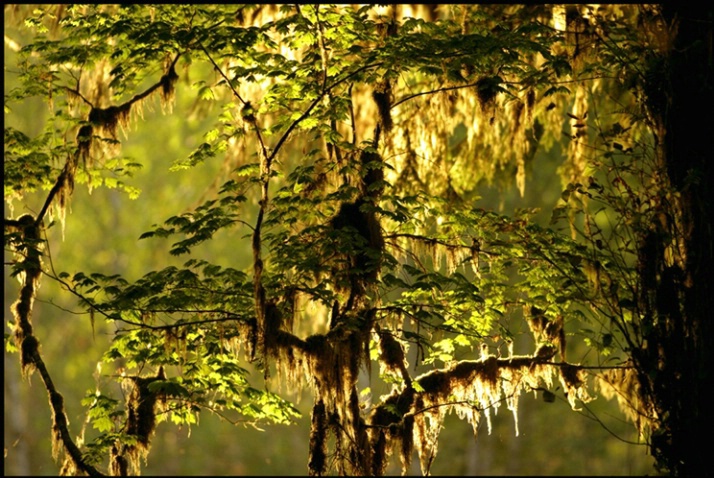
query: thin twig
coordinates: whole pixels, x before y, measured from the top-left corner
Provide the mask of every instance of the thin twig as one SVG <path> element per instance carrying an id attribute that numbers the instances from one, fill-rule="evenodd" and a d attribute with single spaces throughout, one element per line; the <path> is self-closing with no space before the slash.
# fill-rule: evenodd
<path id="1" fill-rule="evenodd" d="M 245 106 L 247 105 L 247 102 L 244 100 L 233 86 L 231 82 L 227 76 L 217 64 L 213 59 L 207 50 L 203 45 L 199 43 L 199 47 L 204 53 L 214 67 L 224 79 L 236 98 Z"/>

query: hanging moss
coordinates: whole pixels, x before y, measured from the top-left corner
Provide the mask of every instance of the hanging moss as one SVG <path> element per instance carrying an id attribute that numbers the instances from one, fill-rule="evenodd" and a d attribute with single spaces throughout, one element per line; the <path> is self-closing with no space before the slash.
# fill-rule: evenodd
<path id="1" fill-rule="evenodd" d="M 390 331 L 381 330 L 378 325 L 375 325 L 379 339 L 380 355 L 379 360 L 384 370 L 401 377 L 406 386 L 411 386 L 411 379 L 407 370 L 407 365 L 403 347 L 394 337 Z"/>
<path id="2" fill-rule="evenodd" d="M 90 151 L 93 137 L 94 129 L 92 125 L 83 125 L 79 130 L 77 134 L 76 139 L 78 150 L 78 154 L 83 163 L 86 164 L 88 159 L 90 156 Z"/>
<path id="3" fill-rule="evenodd" d="M 347 202 L 342 204 L 337 214 L 330 222 L 331 229 L 339 232 L 338 240 L 346 243 L 337 250 L 354 250 L 354 254 L 349 254 L 347 261 L 349 268 L 346 272 L 351 287 L 349 301 L 344 310 L 349 310 L 357 306 L 364 294 L 379 275 L 384 248 L 384 241 L 379 222 L 374 211 L 370 209 L 370 204 L 361 198 L 354 202 Z M 355 239 L 354 232 L 358 233 Z"/>
<path id="4" fill-rule="evenodd" d="M 150 391 L 148 385 L 153 382 L 153 379 L 136 377 L 132 379 L 134 386 L 127 404 L 127 425 L 126 429 L 128 434 L 136 436 L 139 444 L 143 447 L 147 447 L 156 425 L 155 407 L 157 398 L 155 394 Z"/>
<path id="5" fill-rule="evenodd" d="M 50 403 L 50 407 L 52 411 L 52 454 L 54 459 L 56 460 L 64 450 L 62 438 L 62 429 L 67 427 L 67 418 L 64 411 L 64 400 L 61 394 L 54 392 L 50 392 L 49 397 Z"/>
<path id="6" fill-rule="evenodd" d="M 266 356 L 272 356 L 276 351 L 276 343 L 282 324 L 282 315 L 274 301 L 270 301 L 266 304 L 265 313 L 265 323 L 263 332 L 264 354 Z"/>
<path id="7" fill-rule="evenodd" d="M 127 418 L 125 428 L 125 434 L 136 436 L 136 444 L 126 446 L 126 452 L 134 474 L 138 474 L 140 467 L 140 458 L 146 458 L 149 452 L 151 439 L 156 428 L 156 406 L 166 399 L 150 389 L 150 385 L 158 380 L 165 380 L 164 368 L 160 366 L 157 375 L 149 377 L 128 377 L 123 384 L 130 389 L 126 404 L 126 412 Z"/>
<path id="8" fill-rule="evenodd" d="M 168 105 L 172 103 L 174 99 L 175 89 L 175 85 L 179 77 L 176 73 L 174 63 L 171 63 L 167 72 L 162 76 L 160 80 L 161 88 L 161 100 L 163 105 Z"/>
<path id="9" fill-rule="evenodd" d="M 381 157 L 378 153 L 365 150 L 360 154 L 361 172 L 362 182 L 361 187 L 363 196 L 368 197 L 373 201 L 379 200 L 384 191 L 384 164 Z"/>
<path id="10" fill-rule="evenodd" d="M 479 79 L 476 83 L 476 91 L 482 110 L 486 111 L 487 108 L 494 105 L 497 94 L 499 93 L 501 88 L 500 85 L 503 81 L 499 76 L 489 76 Z"/>
<path id="11" fill-rule="evenodd" d="M 382 476 L 384 473 L 387 466 L 389 457 L 387 453 L 388 445 L 388 441 L 386 435 L 387 434 L 386 430 L 380 428 L 375 432 L 373 432 L 371 442 L 372 449 L 371 476 Z M 380 426 L 373 423 L 372 426 Z"/>
<path id="12" fill-rule="evenodd" d="M 114 139 L 116 139 L 117 126 L 120 126 L 124 128 L 128 127 L 132 103 L 128 102 L 118 106 L 111 106 L 105 109 L 94 107 L 89 113 L 88 121 L 97 127 L 102 131 L 107 133 Z"/>
<path id="13" fill-rule="evenodd" d="M 368 475 L 371 470 L 371 448 L 369 444 L 369 439 L 364 420 L 361 416 L 359 404 L 358 393 L 355 387 L 352 387 L 348 408 L 349 411 L 347 419 L 348 426 L 345 430 L 347 442 L 351 444 L 350 449 L 351 461 L 353 468 L 353 474 Z"/>
<path id="14" fill-rule="evenodd" d="M 616 398 L 619 406 L 629 420 L 634 424 L 641 436 L 646 436 L 657 419 L 654 406 L 645 399 L 646 395 L 642 393 L 636 370 L 629 362 L 622 368 L 607 370 L 597 374 L 597 387 L 606 399 Z"/>
<path id="15" fill-rule="evenodd" d="M 39 341 L 32 335 L 28 335 L 23 338 L 21 342 L 21 367 L 24 376 L 30 376 L 36 368 L 35 362 L 35 357 L 38 352 L 39 346 Z M 18 335 L 17 332 L 21 328 L 16 328 L 16 340 Z"/>

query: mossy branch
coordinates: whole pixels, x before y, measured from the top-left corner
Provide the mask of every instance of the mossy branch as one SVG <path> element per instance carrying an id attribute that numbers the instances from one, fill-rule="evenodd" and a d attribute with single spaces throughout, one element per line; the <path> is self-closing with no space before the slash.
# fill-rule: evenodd
<path id="1" fill-rule="evenodd" d="M 34 336 L 27 336 L 24 341 L 27 345 L 33 365 L 40 374 L 48 392 L 49 400 L 53 415 L 53 435 L 58 438 L 77 470 L 85 473 L 91 476 L 106 476 L 94 467 L 85 461 L 80 450 L 71 438 L 68 427 L 69 423 L 64 408 L 64 401 L 62 396 L 56 389 L 49 373 L 39 352 L 39 343 Z M 26 348 L 25 343 L 22 348 Z"/>

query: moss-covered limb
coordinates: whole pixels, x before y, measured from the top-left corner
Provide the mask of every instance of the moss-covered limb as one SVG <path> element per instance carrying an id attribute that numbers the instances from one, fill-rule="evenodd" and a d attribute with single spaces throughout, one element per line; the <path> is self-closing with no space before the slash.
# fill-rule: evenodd
<path id="1" fill-rule="evenodd" d="M 114 139 L 116 136 L 116 129 L 118 125 L 126 125 L 128 121 L 132 109 L 134 105 L 148 97 L 155 92 L 159 90 L 161 97 L 162 104 L 168 104 L 173 101 L 175 86 L 178 76 L 175 70 L 175 66 L 181 55 L 177 54 L 169 65 L 167 69 L 158 82 L 149 87 L 144 91 L 135 95 L 130 99 L 119 105 L 113 105 L 106 108 L 100 108 L 94 104 L 88 116 L 88 122 L 99 129 L 108 132 Z M 83 140 L 78 137 L 78 144 Z"/>
<path id="2" fill-rule="evenodd" d="M 547 364 L 554 354 L 554 348 L 549 355 L 517 356 L 505 359 L 500 359 L 494 356 L 490 356 L 479 360 L 463 360 L 448 368 L 433 370 L 419 376 L 415 380 L 423 390 L 422 394 L 437 394 L 448 387 L 449 383 L 453 381 L 464 382 L 472 382 L 476 380 L 484 380 L 494 383 L 498 380 L 498 371 L 504 369 L 527 369 L 539 365 Z"/>
<path id="3" fill-rule="evenodd" d="M 11 225 L 6 224 L 6 233 L 16 233 L 18 237 L 12 239 L 12 246 L 18 259 L 16 273 L 22 284 L 18 300 L 12 304 L 11 309 L 14 317 L 13 336 L 15 344 L 21 351 L 21 365 L 23 374 L 27 375 L 34 370 L 33 349 L 32 345 L 36 343 L 33 333 L 31 317 L 36 290 L 39 285 L 41 272 L 41 254 L 42 244 L 40 238 L 40 226 L 36 219 L 28 214 L 22 216 Z"/>
<path id="4" fill-rule="evenodd" d="M 14 331 L 15 343 L 21 351 L 21 365 L 23 374 L 27 375 L 37 369 L 48 393 L 52 416 L 53 456 L 57 458 L 61 449 L 65 450 L 69 458 L 69 465 L 67 469 L 77 470 L 92 476 L 103 476 L 98 470 L 83 460 L 82 453 L 72 440 L 68 428 L 68 421 L 64 408 L 64 401 L 62 396 L 56 389 L 39 350 L 39 342 L 33 334 L 31 319 L 35 293 L 40 280 L 41 268 L 39 245 L 36 241 L 39 239 L 39 227 L 31 216 L 23 216 L 18 222 L 24 225 L 23 239 L 26 250 L 22 274 L 23 282 L 19 299 L 13 304 L 12 309 L 15 318 Z"/>
<path id="5" fill-rule="evenodd" d="M 179 76 L 175 73 L 175 66 L 182 54 L 177 54 L 171 62 L 165 73 L 158 82 L 150 86 L 142 92 L 135 95 L 129 100 L 114 109 L 125 108 L 130 106 L 135 103 L 144 99 L 160 88 L 162 89 L 161 93 L 163 99 L 168 100 L 173 94 L 173 87 Z M 79 98 L 93 109 L 97 108 L 80 93 L 79 89 L 72 89 L 67 87 L 63 88 L 71 95 Z"/>
<path id="6" fill-rule="evenodd" d="M 553 345 L 541 345 L 533 355 L 504 358 L 488 355 L 479 360 L 464 360 L 446 368 L 429 371 L 413 379 L 402 388 L 396 388 L 374 408 L 366 424 L 370 435 L 370 448 L 372 452 L 372 471 L 375 475 L 383 472 L 391 451 L 398 448 L 405 471 L 414 447 L 419 453 L 423 472 L 428 474 L 428 469 L 437 451 L 437 440 L 441 423 L 447 410 L 455 409 L 460 418 L 469 420 L 476 432 L 481 417 L 485 416 L 490 427 L 490 409 L 497 409 L 502 402 L 513 412 L 517 430 L 517 402 L 521 392 L 539 389 L 541 383 L 550 388 L 558 376 L 571 405 L 575 408 L 575 400 L 586 402 L 591 399 L 585 388 L 584 369 L 589 368 L 564 362 L 556 363 L 551 360 L 559 352 Z M 399 371 L 399 355 L 391 344 L 391 352 L 385 351 L 383 360 Z"/>
<path id="7" fill-rule="evenodd" d="M 80 98 L 91 107 L 87 119 L 88 123 L 81 127 L 76 137 L 77 149 L 68 157 L 64 167 L 47 196 L 40 212 L 37 216 L 37 224 L 41 224 L 49 208 L 57 198 L 61 218 L 69 198 L 73 191 L 75 174 L 80 160 L 85 161 L 89 156 L 95 128 L 108 133 L 115 138 L 117 126 L 127 124 L 133 105 L 160 89 L 161 98 L 164 103 L 168 103 L 173 99 L 174 87 L 178 77 L 175 71 L 175 66 L 181 55 L 177 54 L 159 81 L 120 105 L 113 105 L 106 108 L 100 108 L 85 99 L 78 90 L 65 89 L 69 94 Z"/>
<path id="8" fill-rule="evenodd" d="M 549 367 L 554 370 L 563 368 L 566 381 L 574 385 L 580 383 L 576 376 L 579 371 L 592 368 L 563 362 L 559 363 L 550 361 L 558 351 L 553 347 L 542 347 L 535 355 L 514 356 L 510 358 L 498 358 L 492 355 L 480 360 L 464 360 L 446 368 L 429 371 L 413 379 L 417 383 L 418 393 L 408 386 L 400 391 L 394 391 L 374 410 L 379 410 L 385 406 L 389 408 L 396 404 L 406 413 L 404 398 L 412 398 L 417 395 L 440 395 L 440 392 L 450 389 L 454 381 L 462 383 L 472 383 L 477 380 L 484 380 L 495 384 L 500 379 L 498 372 L 505 370 L 533 371 L 534 375 L 537 367 Z M 374 417 L 379 417 L 381 412 L 377 411 Z M 599 370 L 604 367 L 595 367 Z M 610 367 L 619 369 L 623 367 Z M 533 378 L 539 378 L 535 374 Z"/>
<path id="9" fill-rule="evenodd" d="M 309 472 L 313 475 L 319 475 L 326 472 L 325 456 L 328 439 L 334 439 L 335 466 L 346 474 L 369 475 L 371 468 L 371 454 L 369 450 L 369 439 L 365 422 L 360 413 L 359 394 L 356 386 L 360 367 L 367 356 L 364 345 L 368 335 L 368 324 L 354 328 L 342 324 L 323 334 L 314 334 L 303 340 L 284 330 L 273 330 L 270 342 L 273 357 L 279 362 L 279 366 L 291 380 L 306 380 L 315 392 L 315 404 L 312 414 Z M 364 322 L 369 323 L 369 312 Z"/>
<path id="10" fill-rule="evenodd" d="M 100 471 L 85 461 L 80 450 L 71 438 L 68 427 L 69 423 L 64 408 L 64 400 L 61 394 L 57 390 L 48 371 L 39 351 L 39 343 L 34 336 L 27 336 L 23 342 L 23 350 L 26 350 L 34 368 L 39 372 L 49 396 L 49 401 L 53 417 L 53 423 L 52 427 L 53 433 L 53 454 L 57 457 L 61 448 L 65 450 L 71 461 L 74 469 L 92 476 L 105 476 Z"/>

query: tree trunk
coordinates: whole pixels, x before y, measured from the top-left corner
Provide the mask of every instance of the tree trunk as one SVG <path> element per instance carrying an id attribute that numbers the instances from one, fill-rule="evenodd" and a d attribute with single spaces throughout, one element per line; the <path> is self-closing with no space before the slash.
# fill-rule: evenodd
<path id="1" fill-rule="evenodd" d="M 714 92 L 712 41 L 712 8 L 705 3 L 678 2 L 664 5 L 663 14 L 668 24 L 674 26 L 670 53 L 662 57 L 662 67 L 650 72 L 652 80 L 659 81 L 658 92 L 647 91 L 649 111 L 660 125 L 661 155 L 671 189 L 675 194 L 663 198 L 659 223 L 643 242 L 643 248 L 650 248 L 650 263 L 643 266 L 651 271 L 650 278 L 643 277 L 644 294 L 649 294 L 652 328 L 642 334 L 646 345 L 635 357 L 646 377 L 641 377 L 644 389 L 657 414 L 651 441 L 652 452 L 661 468 L 676 476 L 711 476 L 711 445 L 708 438 L 712 429 L 712 395 L 714 372 L 714 291 L 712 287 L 713 253 L 712 225 L 713 211 L 709 192 L 714 158 Z M 672 259 L 672 244 L 678 244 L 682 260 Z"/>

